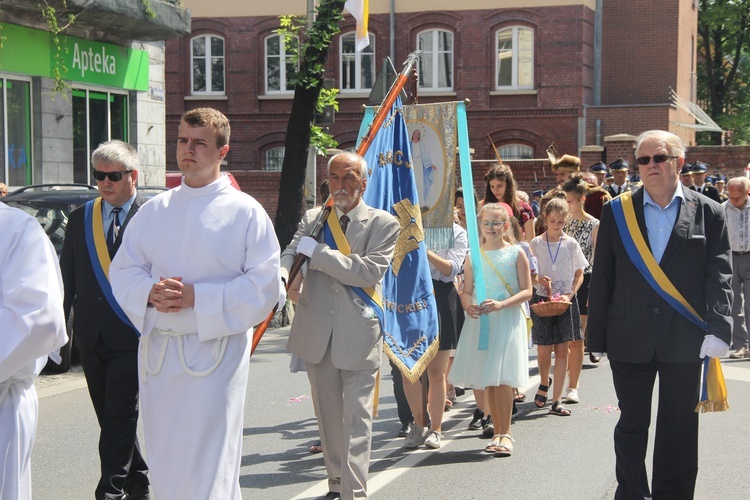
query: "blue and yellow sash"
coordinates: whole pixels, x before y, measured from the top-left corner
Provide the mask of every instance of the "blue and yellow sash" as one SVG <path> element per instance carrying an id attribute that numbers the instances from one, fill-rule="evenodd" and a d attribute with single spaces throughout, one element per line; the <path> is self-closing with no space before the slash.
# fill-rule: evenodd
<path id="1" fill-rule="evenodd" d="M 709 328 L 707 324 L 674 286 L 656 261 L 648 247 L 638 226 L 633 205 L 631 192 L 627 192 L 612 200 L 611 205 L 615 220 L 622 240 L 628 255 L 635 266 L 653 289 L 668 303 L 684 317 L 705 331 Z"/>
<path id="2" fill-rule="evenodd" d="M 85 219 L 84 224 L 86 245 L 95 276 L 105 298 L 117 316 L 139 336 L 140 334 L 119 305 L 114 297 L 108 277 L 109 269 L 111 262 L 104 234 L 102 212 L 102 198 L 99 197 L 86 203 L 85 208 Z"/>
<path id="3" fill-rule="evenodd" d="M 331 248 L 335 249 L 346 255 L 351 254 L 351 249 L 341 228 L 333 216 L 334 224 L 329 224 L 331 217 L 330 213 L 323 227 L 325 243 Z M 381 329 L 384 325 L 384 314 L 382 297 L 376 292 L 374 287 L 360 288 L 362 287 L 349 286 L 363 302 L 367 306 L 371 308 L 380 321 Z"/>

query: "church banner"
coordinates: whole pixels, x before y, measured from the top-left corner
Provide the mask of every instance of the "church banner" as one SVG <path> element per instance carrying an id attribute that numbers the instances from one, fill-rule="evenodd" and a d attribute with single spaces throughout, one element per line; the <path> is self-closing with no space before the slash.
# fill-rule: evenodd
<path id="1" fill-rule="evenodd" d="M 454 204 L 457 134 L 456 101 L 443 103 L 421 104 L 404 106 L 404 116 L 409 134 L 414 173 L 425 231 L 427 247 L 433 250 L 452 247 L 453 238 Z"/>
<path id="2" fill-rule="evenodd" d="M 364 201 L 370 206 L 385 210 L 393 214 L 400 222 L 401 226 L 391 266 L 384 277 L 382 291 L 385 312 L 384 335 L 387 355 L 399 368 L 406 378 L 412 382 L 417 381 L 429 362 L 437 353 L 439 347 L 437 310 L 427 256 L 422 223 L 422 212 L 418 203 L 417 190 L 410 151 L 409 139 L 400 99 L 398 99 L 365 156 L 368 163 L 368 183 L 364 195 Z M 360 132 L 361 137 L 374 116 L 374 108 L 367 108 Z"/>

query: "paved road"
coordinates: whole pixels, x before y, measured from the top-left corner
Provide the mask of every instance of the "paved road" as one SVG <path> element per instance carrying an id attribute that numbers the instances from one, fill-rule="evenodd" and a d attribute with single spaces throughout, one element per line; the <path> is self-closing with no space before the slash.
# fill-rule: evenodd
<path id="1" fill-rule="evenodd" d="M 474 407 L 470 391 L 446 416 L 443 445 L 440 450 L 403 450 L 403 440 L 395 437 L 399 427 L 387 361 L 382 372 L 380 414 L 373 425 L 373 449 L 369 486 L 371 499 L 484 499 L 495 498 L 522 499 L 612 499 L 615 487 L 612 430 L 619 416 L 606 357 L 598 366 L 586 365 L 581 384 L 581 404 L 571 406 L 572 417 L 557 417 L 535 409 L 530 401 L 540 377 L 536 374 L 535 350 L 531 350 L 531 385 L 524 391 L 529 395 L 513 425 L 515 452 L 511 458 L 497 459 L 481 451 L 488 440 L 466 429 Z M 244 499 L 312 499 L 327 492 L 322 455 L 310 455 L 306 450 L 317 438 L 317 429 L 306 375 L 288 373 L 289 356 L 284 347 L 288 328 L 268 331 L 252 361 L 246 408 L 241 482 Z M 60 376 L 41 376 L 37 383 L 40 399 L 40 421 L 33 458 L 34 495 L 36 499 L 91 499 L 98 475 L 97 441 L 98 429 L 79 366 L 73 373 Z M 750 409 L 750 360 L 727 360 L 723 361 L 732 410 L 724 413 L 706 414 L 701 417 L 701 461 L 696 498 L 743 499 L 748 467 L 746 445 L 747 425 Z"/>

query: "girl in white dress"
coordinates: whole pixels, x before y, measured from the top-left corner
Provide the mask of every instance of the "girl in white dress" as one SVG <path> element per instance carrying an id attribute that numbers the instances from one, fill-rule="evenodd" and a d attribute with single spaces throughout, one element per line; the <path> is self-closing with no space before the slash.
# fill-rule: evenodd
<path id="1" fill-rule="evenodd" d="M 561 296 L 573 304 L 559 316 L 540 317 L 532 311 L 532 340 L 538 347 L 538 360 L 539 372 L 542 382 L 534 398 L 535 405 L 540 409 L 546 406 L 548 392 L 553 379 L 549 378 L 551 366 L 551 357 L 553 350 L 555 355 L 554 373 L 558 383 L 554 384 L 552 406 L 548 413 L 560 416 L 567 416 L 572 413 L 562 405 L 561 397 L 567 368 L 569 344 L 573 341 L 582 339 L 580 324 L 580 315 L 576 294 L 583 281 L 583 269 L 589 265 L 577 240 L 562 232 L 570 210 L 566 200 L 554 198 L 545 206 L 545 216 L 547 224 L 546 232 L 532 240 L 530 246 L 538 261 L 539 277 L 532 303 L 549 300 L 547 288 L 551 285 L 552 294 Z"/>
<path id="2" fill-rule="evenodd" d="M 513 387 L 523 387 L 528 381 L 528 363 L 525 313 L 520 306 L 531 297 L 532 289 L 528 260 L 523 250 L 518 246 L 507 242 L 503 237 L 510 231 L 508 214 L 500 204 L 490 203 L 482 207 L 479 214 L 481 233 L 485 240 L 478 255 L 466 258 L 464 288 L 460 298 L 467 315 L 458 344 L 454 361 L 449 378 L 454 385 L 486 390 L 487 402 L 494 421 L 494 434 L 491 442 L 486 446 L 485 451 L 501 456 L 510 456 L 513 449 L 510 428 L 513 403 Z M 474 276 L 470 258 L 481 258 L 488 298 L 480 304 L 476 303 Z M 478 350 L 481 315 L 488 315 L 489 327 L 489 341 L 487 350 Z"/>

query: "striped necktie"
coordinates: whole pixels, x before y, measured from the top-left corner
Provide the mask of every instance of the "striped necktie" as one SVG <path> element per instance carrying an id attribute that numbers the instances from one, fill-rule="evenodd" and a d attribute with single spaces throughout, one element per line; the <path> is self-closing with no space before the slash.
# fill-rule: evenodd
<path id="1" fill-rule="evenodd" d="M 340 217 L 339 221 L 342 232 L 345 234 L 348 226 L 349 221 L 350 223 L 350 218 L 345 214 Z"/>

